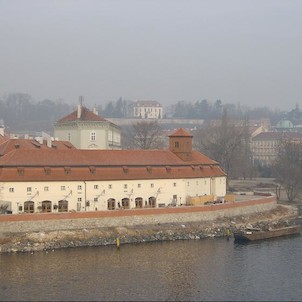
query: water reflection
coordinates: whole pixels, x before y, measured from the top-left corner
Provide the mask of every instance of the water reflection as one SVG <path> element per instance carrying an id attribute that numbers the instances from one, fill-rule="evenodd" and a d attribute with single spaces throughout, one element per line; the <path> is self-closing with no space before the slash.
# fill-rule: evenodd
<path id="1" fill-rule="evenodd" d="M 1 268 L 0 287 L 1 300 L 28 301 L 40 300 L 55 301 L 151 301 L 186 301 L 215 300 L 228 301 L 257 300 L 261 301 L 270 300 L 280 301 L 299 300 L 302 295 L 300 283 L 301 269 L 300 259 L 302 246 L 301 237 L 261 242 L 257 244 L 247 245 L 234 244 L 233 240 L 217 239 L 124 245 L 118 250 L 115 246 L 68 249 L 45 253 L 0 255 L 0 262 Z"/>

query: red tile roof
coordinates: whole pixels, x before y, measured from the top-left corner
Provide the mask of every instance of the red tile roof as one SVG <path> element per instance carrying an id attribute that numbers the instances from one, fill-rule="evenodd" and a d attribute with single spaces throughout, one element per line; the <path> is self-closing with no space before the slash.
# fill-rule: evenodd
<path id="1" fill-rule="evenodd" d="M 170 167 L 169 173 L 165 167 L 155 167 L 151 169 L 151 173 L 148 169 L 141 167 L 130 167 L 126 173 L 122 167 L 100 167 L 96 167 L 93 174 L 87 166 L 82 168 L 78 167 L 72 168 L 67 175 L 63 167 L 50 168 L 48 174 L 45 173 L 45 169 L 41 167 L 31 168 L 24 168 L 24 174 L 20 176 L 20 169 L 14 168 L 0 168 L 0 179 L 4 179 L 7 181 L 63 181 L 106 180 L 127 180 L 150 179 L 166 179 L 189 178 L 216 177 L 226 176 L 219 166 L 208 166 L 200 167 L 198 166 L 194 169 L 188 166 L 184 167 Z"/>
<path id="2" fill-rule="evenodd" d="M 78 110 L 76 110 L 73 112 L 57 121 L 57 123 L 61 123 L 77 121 L 105 121 L 107 120 L 94 113 L 85 107 L 82 106 L 81 109 L 81 115 L 79 119 L 77 116 Z"/>
<path id="3" fill-rule="evenodd" d="M 164 166 L 171 165 L 175 166 L 192 165 L 214 165 L 218 163 L 199 152 L 193 151 L 192 154 L 192 160 L 185 162 L 172 152 L 167 150 L 84 150 L 76 149 L 66 150 L 62 149 L 54 150 L 50 149 L 50 150 L 45 149 L 41 150 L 37 149 L 14 149 L 0 157 L 0 166 L 73 166 L 101 166 L 105 167 L 112 166 Z"/>
<path id="4" fill-rule="evenodd" d="M 56 150 L 48 149 L 15 149 L 0 157 L 0 181 L 37 181 L 41 180 L 46 181 L 56 181 L 63 180 L 67 181 L 78 180 L 87 180 L 152 179 L 162 179 L 185 178 L 225 176 L 225 174 L 216 162 L 201 153 L 193 151 L 191 161 L 184 162 L 172 152 L 167 150 L 86 150 L 72 149 L 68 150 L 60 149 Z"/>
<path id="5" fill-rule="evenodd" d="M 1 144 L 9 139 L 9 136 L 7 134 L 1 135 L 0 133 L 0 144 Z"/>
<path id="6" fill-rule="evenodd" d="M 189 132 L 182 128 L 180 128 L 174 132 L 173 133 L 168 136 L 170 137 L 192 137 L 194 136 L 189 133 Z"/>
<path id="7" fill-rule="evenodd" d="M 140 101 L 136 101 L 134 105 L 136 107 L 161 107 L 160 103 L 156 101 L 148 100 L 142 100 Z"/>
<path id="8" fill-rule="evenodd" d="M 93 180 L 146 179 L 198 178 L 205 177 L 225 176 L 218 163 L 201 153 L 196 151 L 192 151 L 192 159 L 189 161 L 184 161 L 171 151 L 167 150 L 85 150 L 77 149 L 67 142 L 53 142 L 58 148 L 50 148 L 45 144 L 40 145 L 35 140 L 13 139 L 0 145 L 0 181 L 52 181 Z M 191 136 L 187 131 L 180 129 L 173 134 L 177 136 Z"/>
<path id="9" fill-rule="evenodd" d="M 8 139 L 0 145 L 0 157 L 10 152 L 14 150 L 30 150 L 30 152 L 33 150 L 39 149 L 46 150 L 59 150 L 63 149 L 64 150 L 75 149 L 75 148 L 70 142 L 66 141 L 51 141 L 51 148 L 47 146 L 47 142 L 44 139 L 42 144 L 37 141 L 38 140 L 32 139 Z"/>

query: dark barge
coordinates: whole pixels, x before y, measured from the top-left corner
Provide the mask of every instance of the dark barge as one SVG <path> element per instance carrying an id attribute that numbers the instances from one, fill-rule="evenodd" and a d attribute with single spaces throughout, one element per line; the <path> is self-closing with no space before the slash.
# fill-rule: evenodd
<path id="1" fill-rule="evenodd" d="M 298 234 L 302 231 L 300 225 L 292 225 L 294 226 L 290 226 L 276 229 L 265 230 L 255 229 L 247 229 L 242 231 L 238 231 L 234 232 L 234 236 L 235 242 L 246 242 L 260 240 L 273 238 Z"/>

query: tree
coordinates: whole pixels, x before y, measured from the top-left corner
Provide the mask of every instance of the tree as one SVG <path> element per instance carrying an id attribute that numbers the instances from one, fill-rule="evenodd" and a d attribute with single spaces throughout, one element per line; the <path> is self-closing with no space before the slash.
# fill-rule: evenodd
<path id="1" fill-rule="evenodd" d="M 221 166 L 228 175 L 230 177 L 234 176 L 234 166 L 240 153 L 244 148 L 242 147 L 244 136 L 244 127 L 238 127 L 228 116 L 225 109 L 223 115 L 220 121 L 215 125 L 211 125 L 197 133 L 195 141 L 195 147 L 208 156 L 220 163 Z"/>
<path id="2" fill-rule="evenodd" d="M 299 196 L 302 191 L 302 184 L 301 180 L 302 176 L 302 146 L 301 142 L 298 142 L 289 140 L 285 140 L 280 143 L 278 149 L 277 156 L 273 166 L 273 169 L 276 180 L 285 190 L 289 202 L 293 202 Z"/>
<path id="3" fill-rule="evenodd" d="M 123 147 L 127 149 L 131 148 L 132 149 L 159 149 L 163 148 L 163 144 L 161 132 L 162 133 L 161 128 L 157 121 L 140 121 L 132 124 L 130 128 L 126 129 L 126 134 L 125 132 L 126 138 L 123 143 Z"/>

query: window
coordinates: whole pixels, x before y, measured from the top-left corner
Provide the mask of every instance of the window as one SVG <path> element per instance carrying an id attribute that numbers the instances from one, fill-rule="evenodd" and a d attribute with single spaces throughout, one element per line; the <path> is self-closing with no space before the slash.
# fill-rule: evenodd
<path id="1" fill-rule="evenodd" d="M 70 141 L 71 141 L 71 134 L 69 132 L 67 135 L 67 140 Z"/>
<path id="2" fill-rule="evenodd" d="M 24 203 L 24 212 L 27 213 L 34 213 L 34 202 L 32 201 L 27 201 L 25 202 Z M 20 212 L 20 208 L 19 206 L 19 210 Z M 21 210 L 22 212 L 22 208 L 21 206 Z"/>
<path id="3" fill-rule="evenodd" d="M 176 187 L 176 183 L 174 181 L 173 186 Z"/>
<path id="4" fill-rule="evenodd" d="M 174 146 L 176 147 L 174 148 L 179 148 L 179 142 L 175 142 Z"/>
<path id="5" fill-rule="evenodd" d="M 78 190 L 82 190 L 82 185 L 78 185 L 77 188 Z"/>
<path id="6" fill-rule="evenodd" d="M 49 187 L 47 186 L 45 186 L 44 189 L 44 191 L 49 191 Z"/>
<path id="7" fill-rule="evenodd" d="M 191 183 L 187 182 L 187 186 L 190 186 L 190 184 Z"/>
<path id="8" fill-rule="evenodd" d="M 51 173 L 51 169 L 49 167 L 45 167 L 44 170 L 44 171 L 46 175 L 50 175 Z"/>
<path id="9" fill-rule="evenodd" d="M 92 141 L 96 141 L 96 135 L 95 131 L 92 131 L 90 134 L 90 140 Z"/>
<path id="10" fill-rule="evenodd" d="M 61 190 L 63 191 L 67 189 L 66 188 L 65 186 L 61 186 Z"/>
<path id="11" fill-rule="evenodd" d="M 24 168 L 18 168 L 18 172 L 19 176 L 23 176 L 24 174 Z"/>
<path id="12" fill-rule="evenodd" d="M 138 184 L 138 188 L 141 188 L 141 184 Z"/>
<path id="13" fill-rule="evenodd" d="M 65 174 L 70 174 L 71 172 L 71 168 L 69 167 L 64 167 Z"/>
<path id="14" fill-rule="evenodd" d="M 152 184 L 151 182 L 151 188 L 155 187 L 154 186 L 153 182 Z"/>
<path id="15" fill-rule="evenodd" d="M 124 184 L 124 189 L 127 189 L 127 184 Z"/>
<path id="16" fill-rule="evenodd" d="M 9 192 L 14 192 L 14 188 L 9 188 Z"/>
<path id="17" fill-rule="evenodd" d="M 97 169 L 93 166 L 90 166 L 89 169 L 91 174 L 95 174 L 96 170 Z"/>
<path id="18" fill-rule="evenodd" d="M 68 201 L 66 200 L 60 200 L 58 203 L 58 212 L 68 212 Z"/>
<path id="19" fill-rule="evenodd" d="M 78 202 L 81 202 L 82 200 L 81 196 L 80 198 L 79 196 L 77 199 Z"/>
<path id="20" fill-rule="evenodd" d="M 27 187 L 27 192 L 31 192 L 32 190 L 32 188 L 31 187 Z"/>
<path id="21" fill-rule="evenodd" d="M 112 189 L 112 185 L 110 183 L 108 186 L 109 189 Z"/>
<path id="22" fill-rule="evenodd" d="M 98 189 L 98 185 L 94 185 L 94 189 Z"/>
<path id="23" fill-rule="evenodd" d="M 97 202 L 98 200 L 98 198 L 96 197 L 94 197 L 94 202 Z"/>

